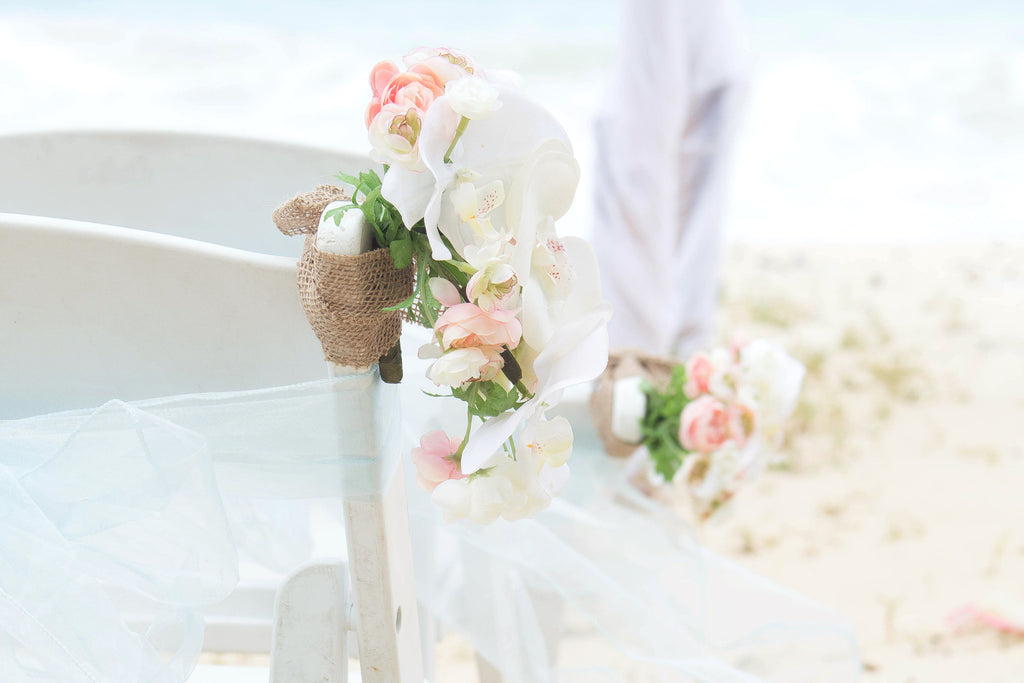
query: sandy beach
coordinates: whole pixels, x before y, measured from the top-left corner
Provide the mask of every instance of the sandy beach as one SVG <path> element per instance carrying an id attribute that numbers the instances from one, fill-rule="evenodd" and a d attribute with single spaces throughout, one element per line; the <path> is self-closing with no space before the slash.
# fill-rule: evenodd
<path id="1" fill-rule="evenodd" d="M 721 329 L 780 338 L 809 369 L 786 455 L 758 484 L 745 491 L 731 518 L 704 531 L 707 545 L 755 571 L 802 592 L 848 615 L 855 624 L 869 681 L 1019 681 L 1024 674 L 1024 641 L 983 629 L 953 630 L 948 615 L 966 605 L 999 612 L 1024 626 L 1024 496 L 1024 428 L 1020 423 L 1024 396 L 1024 249 L 993 245 L 986 247 L 819 249 L 732 248 L 728 253 L 724 275 Z"/>

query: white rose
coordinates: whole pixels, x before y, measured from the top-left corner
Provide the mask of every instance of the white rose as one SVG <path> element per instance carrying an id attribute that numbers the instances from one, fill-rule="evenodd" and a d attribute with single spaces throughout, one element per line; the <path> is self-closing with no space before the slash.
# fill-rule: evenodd
<path id="1" fill-rule="evenodd" d="M 494 522 L 506 509 L 510 501 L 515 495 L 514 487 L 509 480 L 501 476 L 482 476 L 473 478 L 469 485 L 471 500 L 468 515 L 473 522 L 484 525 Z"/>
<path id="2" fill-rule="evenodd" d="M 441 510 L 446 522 L 453 522 L 467 517 L 470 511 L 471 499 L 468 479 L 450 479 L 439 483 L 430 496 L 432 500 Z"/>
<path id="3" fill-rule="evenodd" d="M 735 491 L 742 472 L 740 450 L 734 442 L 730 441 L 711 454 L 708 468 L 703 480 L 693 488 L 693 493 L 698 499 L 709 500 L 713 499 L 722 493 Z"/>
<path id="4" fill-rule="evenodd" d="M 378 160 L 390 164 L 398 164 L 412 171 L 418 171 L 424 168 L 419 152 L 418 142 L 423 123 L 422 112 L 415 108 L 391 103 L 384 106 L 371 123 L 368 131 L 369 139 Z"/>
<path id="5" fill-rule="evenodd" d="M 740 350 L 740 394 L 749 399 L 757 409 L 758 415 L 768 432 L 773 431 L 794 411 L 805 373 L 804 365 L 792 358 L 779 344 L 759 338 Z"/>
<path id="6" fill-rule="evenodd" d="M 448 81 L 445 87 L 445 93 L 449 106 L 459 115 L 468 119 L 487 119 L 500 109 L 501 105 L 498 89 L 480 77 L 472 76 L 465 77 Z"/>
<path id="7" fill-rule="evenodd" d="M 503 366 L 500 349 L 488 347 L 466 347 L 453 349 L 446 352 L 431 365 L 426 374 L 429 379 L 439 386 L 461 386 L 471 381 L 488 381 L 497 376 Z"/>

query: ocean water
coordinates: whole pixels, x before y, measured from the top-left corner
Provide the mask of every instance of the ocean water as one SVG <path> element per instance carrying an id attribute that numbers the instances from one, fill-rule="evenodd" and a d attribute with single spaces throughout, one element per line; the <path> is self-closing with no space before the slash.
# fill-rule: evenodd
<path id="1" fill-rule="evenodd" d="M 1004 0 L 974 2 L 741 0 L 753 52 L 752 91 L 738 143 L 726 225 L 726 238 L 733 242 L 785 244 L 1024 242 L 1024 18 L 1024 2 Z M 298 0 L 292 3 L 187 0 L 171 3 L 46 0 L 34 3 L 0 0 L 0 132 L 70 128 L 168 128 L 244 134 L 358 150 L 367 149 L 361 115 L 368 95 L 366 75 L 374 63 L 420 45 L 447 45 L 467 50 L 486 68 L 509 68 L 521 74 L 523 87 L 553 110 L 569 131 L 585 173 L 579 194 L 562 230 L 586 236 L 590 219 L 591 122 L 616 54 L 619 2 L 610 0 L 586 2 L 391 1 L 364 2 Z"/>

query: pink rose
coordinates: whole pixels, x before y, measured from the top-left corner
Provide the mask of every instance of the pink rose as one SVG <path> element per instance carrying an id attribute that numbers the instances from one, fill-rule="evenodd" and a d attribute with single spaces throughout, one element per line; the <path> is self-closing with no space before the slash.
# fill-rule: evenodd
<path id="1" fill-rule="evenodd" d="M 684 387 L 684 392 L 688 398 L 695 399 L 702 394 L 708 393 L 714 367 L 710 358 L 706 353 L 698 352 L 689 358 L 685 364 L 687 381 Z"/>
<path id="2" fill-rule="evenodd" d="M 753 434 L 757 426 L 756 414 L 754 410 L 751 406 L 743 404 L 734 404 L 728 408 L 730 436 L 736 441 L 738 446 L 743 447 L 747 441 Z"/>
<path id="3" fill-rule="evenodd" d="M 421 115 L 425 113 L 435 99 L 445 93 L 444 80 L 431 69 L 423 65 L 418 65 L 405 72 L 401 72 L 393 62 L 379 62 L 370 73 L 370 84 L 373 93 L 365 114 L 366 124 L 369 129 L 374 120 L 384 107 L 390 104 L 396 104 L 404 107 L 417 109 Z"/>
<path id="4" fill-rule="evenodd" d="M 487 346 L 506 346 L 510 349 L 517 347 L 522 335 L 522 327 L 514 312 L 498 309 L 487 311 L 472 303 L 461 303 L 447 309 L 438 320 L 434 329 L 442 338 L 443 345 L 447 348 L 457 348 Z"/>
<path id="5" fill-rule="evenodd" d="M 462 473 L 460 465 L 454 457 L 461 443 L 461 439 L 450 437 L 443 431 L 436 430 L 424 434 L 420 440 L 420 446 L 412 449 L 411 453 L 412 459 L 417 469 L 417 481 L 420 487 L 427 491 L 431 492 L 442 482 L 453 479 L 462 479 L 468 476 Z"/>
<path id="6" fill-rule="evenodd" d="M 382 106 L 392 103 L 410 107 L 415 107 L 424 113 L 436 98 L 444 94 L 444 86 L 432 72 L 427 74 L 408 71 L 396 75 L 388 84 L 380 96 L 380 101 Z"/>
<path id="7" fill-rule="evenodd" d="M 391 61 L 382 61 L 375 65 L 371 71 L 369 80 L 372 91 L 372 96 L 366 112 L 366 124 L 368 128 L 373 120 L 382 109 L 381 96 L 385 89 L 394 77 L 400 73 L 399 67 Z"/>
<path id="8" fill-rule="evenodd" d="M 709 453 L 720 447 L 730 436 L 729 414 L 724 404 L 713 396 L 703 395 L 686 405 L 682 413 L 680 421 L 679 441 L 686 450 Z"/>

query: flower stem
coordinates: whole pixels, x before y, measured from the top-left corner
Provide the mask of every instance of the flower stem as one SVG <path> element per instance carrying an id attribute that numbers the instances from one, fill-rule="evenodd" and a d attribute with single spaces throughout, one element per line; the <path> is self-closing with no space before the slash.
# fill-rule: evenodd
<path id="1" fill-rule="evenodd" d="M 467 425 L 465 434 L 458 448 L 452 457 L 461 466 L 461 458 L 468 441 L 471 431 L 473 414 L 471 409 L 467 404 Z"/>
<path id="2" fill-rule="evenodd" d="M 456 144 L 463 134 L 469 122 L 469 119 L 463 116 L 460 120 L 455 132 L 454 138 L 446 151 L 443 159 L 445 164 L 451 163 L 450 156 Z"/>
<path id="3" fill-rule="evenodd" d="M 500 354 L 503 361 L 502 371 L 505 375 L 509 382 L 515 385 L 520 383 L 522 378 L 522 371 L 521 367 L 510 350 L 506 346 Z"/>
<path id="4" fill-rule="evenodd" d="M 514 383 L 515 388 L 517 389 L 522 397 L 528 400 L 533 398 L 533 394 L 526 388 L 521 379 Z"/>

